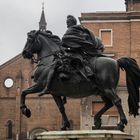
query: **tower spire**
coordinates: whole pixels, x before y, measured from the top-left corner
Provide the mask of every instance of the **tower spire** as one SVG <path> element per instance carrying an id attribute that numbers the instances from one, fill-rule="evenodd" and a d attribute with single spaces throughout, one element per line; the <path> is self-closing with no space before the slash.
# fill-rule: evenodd
<path id="1" fill-rule="evenodd" d="M 42 11 L 44 11 L 44 1 L 42 4 Z"/>
<path id="2" fill-rule="evenodd" d="M 39 25 L 39 30 L 44 31 L 46 30 L 47 23 L 46 22 L 44 10 L 44 1 L 42 4 L 42 11 L 40 20 Z"/>

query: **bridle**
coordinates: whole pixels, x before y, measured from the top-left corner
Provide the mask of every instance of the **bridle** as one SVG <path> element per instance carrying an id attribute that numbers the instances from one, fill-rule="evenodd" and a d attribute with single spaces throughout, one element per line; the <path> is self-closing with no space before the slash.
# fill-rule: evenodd
<path id="1" fill-rule="evenodd" d="M 61 59 L 63 56 L 64 58 L 64 51 L 60 50 L 58 51 L 56 51 L 48 55 L 46 55 L 37 59 L 33 56 L 32 59 L 33 62 L 37 63 L 43 59 L 51 56 L 54 56 L 54 59 L 52 60 Z"/>
<path id="2" fill-rule="evenodd" d="M 37 60 L 33 54 L 31 60 L 32 63 L 36 63 L 36 65 L 39 61 L 38 58 Z"/>
<path id="3" fill-rule="evenodd" d="M 58 45 L 59 49 L 58 51 L 54 51 L 54 53 L 52 50 L 50 54 L 37 58 L 36 59 L 33 53 L 31 59 L 32 63 L 37 63 L 43 59 L 44 58 L 51 57 L 49 56 L 54 56 L 54 59 L 61 59 L 62 57 L 65 53 L 65 51 L 55 42 L 53 43 L 56 43 Z M 40 41 L 36 39 L 38 38 L 37 37 L 39 33 L 43 34 L 39 31 L 41 30 L 36 31 L 33 35 L 32 35 L 30 32 L 28 36 L 30 40 L 31 38 L 32 40 L 31 45 L 33 46 L 35 42 L 34 43 L 35 40 Z"/>
<path id="4" fill-rule="evenodd" d="M 34 30 L 35 34 L 33 35 L 30 33 L 28 33 L 28 40 L 31 40 L 31 45 L 30 43 L 31 47 L 34 45 L 34 41 L 35 41 L 40 31 L 36 31 L 36 33 Z M 34 63 L 38 63 L 38 58 L 37 60 L 32 52 L 31 62 Z M 32 30 L 32 32 L 33 32 L 33 31 Z"/>

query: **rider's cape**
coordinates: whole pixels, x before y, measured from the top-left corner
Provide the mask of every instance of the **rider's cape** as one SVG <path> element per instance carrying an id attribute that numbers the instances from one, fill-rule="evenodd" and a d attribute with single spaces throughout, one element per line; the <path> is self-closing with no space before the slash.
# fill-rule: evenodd
<path id="1" fill-rule="evenodd" d="M 82 48 L 86 50 L 84 51 L 89 50 L 91 52 L 95 52 L 93 53 L 100 51 L 98 52 L 103 52 L 104 48 L 104 46 L 99 38 L 95 37 L 93 33 L 91 31 L 84 27 L 80 25 L 75 25 L 69 28 L 68 29 L 62 38 L 62 45 L 63 47 L 76 49 L 77 48 Z"/>

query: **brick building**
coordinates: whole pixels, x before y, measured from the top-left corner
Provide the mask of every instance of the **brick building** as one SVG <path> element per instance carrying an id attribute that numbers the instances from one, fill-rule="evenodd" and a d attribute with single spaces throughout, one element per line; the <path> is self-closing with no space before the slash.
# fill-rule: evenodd
<path id="1" fill-rule="evenodd" d="M 126 10 L 127 11 L 114 12 L 116 11 L 110 12 L 105 12 L 85 13 L 81 13 L 80 22 L 82 25 L 88 28 L 94 32 L 96 36 L 98 36 L 102 39 L 104 46 L 105 44 L 105 49 L 104 53 L 111 57 L 115 59 L 125 56 L 129 57 L 133 57 L 138 63 L 140 67 L 140 38 L 139 40 L 140 32 L 140 0 L 125 0 Z M 117 94 L 121 97 L 124 110 L 127 116 L 128 121 L 128 125 L 124 131 L 135 135 L 135 140 L 139 140 L 140 138 L 140 117 L 135 118 L 135 119 L 128 114 L 127 96 L 128 96 L 125 80 L 125 72 L 121 72 L 119 84 L 117 91 Z M 103 102 L 101 101 L 100 97 L 96 97 L 92 96 L 94 97 L 90 97 L 83 99 L 82 98 L 81 107 L 81 129 L 94 129 L 93 122 L 93 118 L 95 113 L 103 106 Z M 116 124 L 118 121 L 118 115 L 115 107 L 106 112 L 103 116 L 103 128 L 111 129 L 116 126 Z"/>
<path id="2" fill-rule="evenodd" d="M 19 140 L 32 139 L 35 133 L 51 130 L 58 130 L 62 123 L 61 116 L 51 96 L 46 95 L 40 98 L 34 94 L 27 96 L 27 104 L 32 112 L 32 117 L 28 119 L 20 113 L 19 104 L 19 97 L 22 90 L 25 89 L 33 84 L 31 78 L 30 78 L 34 71 L 34 67 L 31 62 L 22 58 L 21 53 L 12 59 L 0 66 L 0 131 L 0 139 L 3 140 L 8 139 Z M 82 25 L 88 28 L 94 32 L 96 36 L 99 36 L 102 40 L 105 46 L 105 53 L 111 57 L 117 59 L 123 56 L 130 56 L 136 59 L 140 66 L 140 38 L 139 40 L 140 32 L 140 0 L 125 0 L 126 7 L 126 11 L 122 12 L 106 12 L 86 13 L 82 13 L 79 19 Z M 74 129 L 94 129 L 93 123 L 93 119 L 94 115 L 101 107 L 103 103 L 99 97 L 91 96 L 93 97 L 84 98 L 81 100 L 74 100 L 68 99 L 68 102 L 66 106 L 67 110 L 67 114 L 71 122 Z M 128 120 L 128 124 L 125 130 L 127 132 L 135 135 L 135 140 L 140 140 L 140 118 L 138 117 L 134 119 L 128 115 L 128 107 L 126 99 L 128 95 L 125 85 L 125 76 L 124 72 L 121 72 L 120 81 L 119 86 L 117 90 L 118 95 L 121 97 L 124 109 Z M 103 128 L 112 129 L 115 127 L 119 118 L 115 108 L 111 108 L 103 117 Z M 39 25 L 39 30 L 46 30 L 46 24 L 44 12 L 43 8 Z"/>

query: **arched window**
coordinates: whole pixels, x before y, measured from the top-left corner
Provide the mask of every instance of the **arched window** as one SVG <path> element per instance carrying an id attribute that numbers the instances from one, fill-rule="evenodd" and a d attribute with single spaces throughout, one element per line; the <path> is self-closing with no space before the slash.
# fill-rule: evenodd
<path id="1" fill-rule="evenodd" d="M 32 130 L 31 131 L 29 135 L 29 140 L 34 140 L 36 134 L 48 131 L 47 129 L 43 128 L 35 128 Z"/>
<path id="2" fill-rule="evenodd" d="M 5 126 L 6 126 L 6 140 L 12 140 L 13 138 L 13 134 L 12 130 L 13 128 L 13 124 L 11 120 L 8 120 Z"/>

